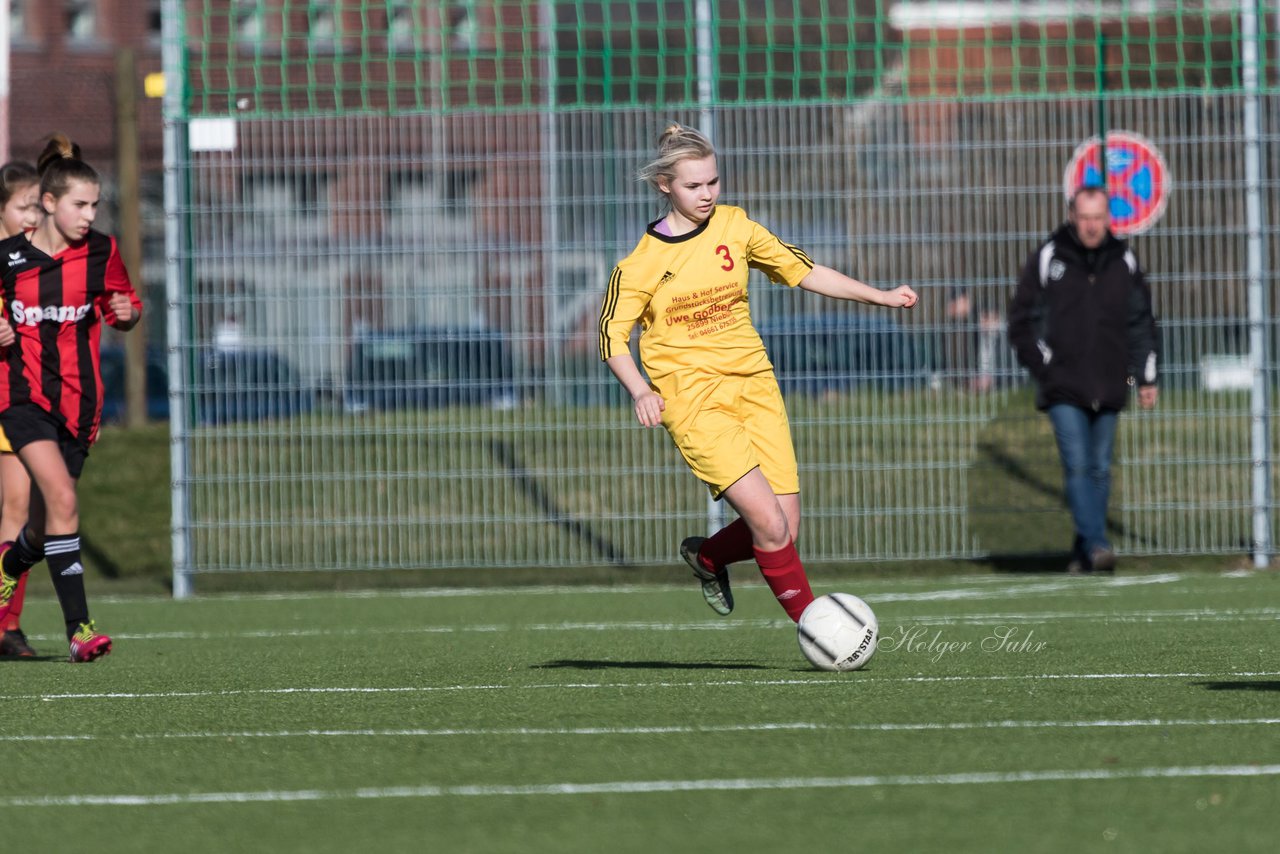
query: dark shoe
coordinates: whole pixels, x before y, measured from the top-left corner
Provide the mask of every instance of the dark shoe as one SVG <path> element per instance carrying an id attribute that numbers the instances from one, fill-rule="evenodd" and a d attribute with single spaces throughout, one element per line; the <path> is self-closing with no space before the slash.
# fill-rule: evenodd
<path id="1" fill-rule="evenodd" d="M 0 657 L 19 657 L 23 658 L 36 656 L 36 652 L 30 645 L 23 631 L 19 628 L 5 631 L 0 639 Z"/>
<path id="2" fill-rule="evenodd" d="M 710 607 L 722 616 L 730 614 L 735 606 L 730 587 L 729 575 L 727 569 L 721 568 L 717 571 L 708 570 L 702 563 L 699 557 L 699 551 L 706 538 L 700 537 L 688 537 L 681 543 L 680 554 L 689 565 L 700 582 L 704 598 Z"/>
<path id="3" fill-rule="evenodd" d="M 1100 547 L 1092 550 L 1090 554 L 1090 562 L 1094 571 L 1099 572 L 1114 572 L 1117 564 L 1117 557 L 1114 551 L 1108 548 Z"/>

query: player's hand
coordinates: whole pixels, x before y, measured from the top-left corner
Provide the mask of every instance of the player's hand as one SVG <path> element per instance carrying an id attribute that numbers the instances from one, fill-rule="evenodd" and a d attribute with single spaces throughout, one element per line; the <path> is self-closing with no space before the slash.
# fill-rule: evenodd
<path id="1" fill-rule="evenodd" d="M 915 306 L 918 300 L 918 297 L 915 291 L 907 285 L 902 285 L 892 290 L 884 292 L 884 300 L 882 304 L 887 307 L 909 309 Z"/>
<path id="2" fill-rule="evenodd" d="M 649 390 L 634 399 L 634 407 L 637 418 L 640 424 L 647 427 L 658 426 L 661 422 L 661 414 L 665 409 L 665 402 L 663 398 L 653 391 Z"/>
<path id="3" fill-rule="evenodd" d="M 0 348 L 6 348 L 14 343 L 16 339 L 16 335 L 10 323 L 0 320 Z"/>
<path id="4" fill-rule="evenodd" d="M 132 321 L 135 315 L 135 310 L 130 299 L 126 294 L 119 292 L 112 292 L 108 299 L 108 306 L 115 316 L 118 323 L 122 324 L 126 324 Z"/>
<path id="5" fill-rule="evenodd" d="M 1145 385 L 1138 388 L 1138 398 L 1141 408 L 1145 410 L 1149 410 L 1155 407 L 1158 396 L 1158 387 L 1154 385 Z"/>

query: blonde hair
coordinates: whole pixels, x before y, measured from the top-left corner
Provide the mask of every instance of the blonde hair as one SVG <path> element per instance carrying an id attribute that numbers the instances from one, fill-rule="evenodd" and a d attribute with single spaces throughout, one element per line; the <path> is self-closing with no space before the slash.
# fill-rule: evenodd
<path id="1" fill-rule="evenodd" d="M 716 155 L 716 150 L 708 138 L 696 129 L 672 123 L 663 131 L 658 141 L 658 156 L 637 172 L 637 178 L 647 183 L 656 190 L 660 190 L 659 179 L 669 182 L 675 178 L 675 165 L 687 159 L 701 159 Z"/>
<path id="2" fill-rule="evenodd" d="M 71 187 L 72 182 L 77 181 L 94 184 L 101 184 L 99 174 L 82 159 L 80 147 L 64 134 L 55 133 L 46 138 L 46 144 L 37 161 L 37 170 L 40 176 L 41 184 L 40 188 L 41 194 L 50 193 L 57 199 L 61 198 Z"/>

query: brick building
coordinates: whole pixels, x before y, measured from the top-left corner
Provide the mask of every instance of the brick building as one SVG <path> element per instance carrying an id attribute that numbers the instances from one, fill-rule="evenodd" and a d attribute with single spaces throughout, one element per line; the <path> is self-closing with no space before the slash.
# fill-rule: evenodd
<path id="1" fill-rule="evenodd" d="M 144 173 L 159 172 L 162 164 L 162 137 L 160 101 L 141 97 L 144 74 L 160 71 L 160 0 L 10 0 L 10 146 L 12 158 L 33 160 L 41 148 L 41 141 L 49 132 L 60 129 L 81 145 L 85 158 L 109 178 L 114 174 L 116 151 L 115 83 L 117 50 L 128 45 L 136 54 L 140 156 Z"/>

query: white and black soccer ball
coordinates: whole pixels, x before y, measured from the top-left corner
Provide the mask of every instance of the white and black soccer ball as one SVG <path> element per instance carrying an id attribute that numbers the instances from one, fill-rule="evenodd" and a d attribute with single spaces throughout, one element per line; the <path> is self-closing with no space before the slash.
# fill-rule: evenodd
<path id="1" fill-rule="evenodd" d="M 851 671 L 863 667 L 876 651 L 878 635 L 878 622 L 872 610 L 862 599 L 848 593 L 831 593 L 817 598 L 805 608 L 797 625 L 799 645 L 804 656 L 816 667 L 830 671 Z"/>

